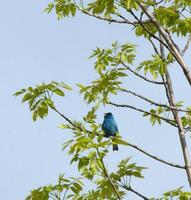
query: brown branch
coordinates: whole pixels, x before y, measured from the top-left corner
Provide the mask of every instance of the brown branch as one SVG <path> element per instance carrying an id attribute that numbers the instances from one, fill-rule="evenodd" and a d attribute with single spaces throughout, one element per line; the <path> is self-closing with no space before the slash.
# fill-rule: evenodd
<path id="1" fill-rule="evenodd" d="M 174 118 L 178 126 L 178 129 L 180 141 L 184 158 L 185 164 L 187 175 L 187 177 L 191 188 L 191 163 L 188 148 L 185 136 L 185 131 L 183 125 L 179 116 L 178 111 L 174 110 L 171 112 L 173 112 Z M 171 78 L 170 75 L 167 70 L 166 74 L 166 78 L 169 92 L 170 104 L 171 105 L 173 106 L 176 105 L 174 95 L 172 84 Z"/>
<path id="2" fill-rule="evenodd" d="M 185 136 L 185 131 L 181 120 L 179 116 L 179 112 L 176 110 L 172 110 L 173 115 L 177 125 L 179 136 L 180 141 L 182 149 L 183 157 L 184 157 L 185 167 L 189 184 L 191 188 L 191 162 L 190 158 L 187 144 Z M 168 95 L 169 104 L 174 107 L 176 104 L 172 82 L 170 75 L 167 68 L 166 72 L 165 77 L 167 81 L 167 85 Z M 165 54 L 163 45 L 161 44 L 160 48 L 161 50 L 161 55 L 164 59 L 165 58 Z"/>
<path id="3" fill-rule="evenodd" d="M 154 43 L 150 37 L 148 37 L 148 39 L 152 45 L 154 50 L 156 54 L 160 56 L 160 55 L 157 48 Z"/>
<path id="4" fill-rule="evenodd" d="M 129 108 L 145 114 L 160 118 L 162 120 L 171 125 L 175 127 L 176 127 L 178 126 L 174 124 L 174 120 L 171 120 L 160 116 L 156 114 L 151 113 L 147 111 L 143 110 L 139 108 L 137 108 L 133 106 L 125 104 L 118 104 L 111 102 L 109 102 L 107 103 L 116 107 L 118 107 Z"/>
<path id="5" fill-rule="evenodd" d="M 143 76 L 140 74 L 136 72 L 129 67 L 123 62 L 121 60 L 121 64 L 128 70 L 138 77 L 146 81 L 154 84 L 163 85 L 163 82 L 155 81 L 149 79 L 144 76 Z"/>
<path id="6" fill-rule="evenodd" d="M 125 188 L 124 189 L 133 193 L 145 200 L 149 200 L 151 198 L 147 198 L 147 197 L 143 195 L 139 192 L 135 190 L 130 186 L 125 185 L 121 187 Z"/>
<path id="7" fill-rule="evenodd" d="M 129 146 L 139 151 L 155 160 L 170 166 L 173 167 L 183 169 L 185 169 L 185 167 L 180 165 L 169 162 L 157 157 L 157 156 L 152 155 L 139 147 L 135 145 L 128 142 L 127 142 Z"/>
<path id="8" fill-rule="evenodd" d="M 134 26 L 135 24 L 135 23 L 123 18 L 125 20 L 119 20 L 106 18 L 101 16 L 90 13 L 85 10 L 78 7 L 77 7 L 79 11 L 80 11 L 85 14 L 89 16 L 94 17 L 100 20 L 106 21 L 110 23 L 126 24 L 129 24 Z M 121 17 L 120 15 L 119 17 Z"/>
<path id="9" fill-rule="evenodd" d="M 189 111 L 182 109 L 180 109 L 176 107 L 169 106 L 165 104 L 158 103 L 148 98 L 138 94 L 132 91 L 124 89 L 121 88 L 120 91 L 128 93 L 133 95 L 151 104 L 157 106 L 164 107 L 171 110 L 175 110 L 183 112 L 187 112 L 185 113 L 189 112 Z"/>
<path id="10" fill-rule="evenodd" d="M 67 121 L 69 124 L 78 129 L 81 131 L 83 131 L 81 127 L 76 125 L 77 124 L 74 124 L 68 117 L 67 118 L 64 114 L 60 113 L 55 107 L 51 109 L 55 110 L 54 111 Z"/>
<path id="11" fill-rule="evenodd" d="M 162 78 L 164 83 L 166 84 L 164 84 L 165 90 L 165 91 L 168 102 L 170 102 L 169 91 L 168 90 L 168 86 L 166 82 L 165 76 L 163 75 L 161 75 Z"/>
<path id="12" fill-rule="evenodd" d="M 133 25 L 131 26 L 135 26 L 139 23 L 136 21 L 131 21 L 126 18 L 120 14 L 118 13 L 114 13 L 116 16 L 124 20 L 111 19 L 107 18 L 106 18 L 102 16 L 93 14 L 89 12 L 84 9 L 79 7 L 80 6 L 76 6 L 76 8 L 84 14 L 85 14 L 92 17 L 96 18 L 100 20 L 106 21 L 110 23 L 126 24 Z M 150 20 L 148 19 L 144 20 L 141 22 L 144 24 L 150 22 Z"/>

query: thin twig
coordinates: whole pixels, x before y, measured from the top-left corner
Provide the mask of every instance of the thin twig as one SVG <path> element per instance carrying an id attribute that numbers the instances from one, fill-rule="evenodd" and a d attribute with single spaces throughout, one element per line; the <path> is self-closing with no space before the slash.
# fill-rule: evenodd
<path id="1" fill-rule="evenodd" d="M 180 165 L 169 162 L 162 159 L 156 156 L 152 155 L 141 148 L 135 145 L 128 142 L 127 142 L 129 146 L 137 150 L 150 157 L 154 159 L 155 160 L 170 166 L 173 167 L 183 169 L 185 169 L 185 167 Z"/>
<path id="2" fill-rule="evenodd" d="M 100 20 L 106 21 L 110 23 L 126 24 L 133 25 L 131 26 L 135 26 L 139 23 L 136 21 L 131 21 L 126 18 L 120 14 L 118 13 L 114 13 L 116 16 L 122 19 L 124 20 L 111 19 L 107 18 L 106 18 L 102 16 L 93 14 L 89 12 L 84 9 L 83 9 L 78 6 L 75 7 L 84 14 L 85 14 L 92 17 L 96 18 Z M 144 24 L 150 22 L 150 20 L 148 19 L 144 20 L 141 22 Z"/>
<path id="3" fill-rule="evenodd" d="M 118 104 L 111 102 L 107 103 L 109 104 L 117 107 L 129 108 L 145 114 L 159 118 L 169 124 L 175 127 L 176 127 L 178 126 L 174 124 L 174 120 L 168 119 L 164 117 L 162 117 L 156 114 L 152 113 L 149 112 L 133 106 L 125 104 Z"/>
<path id="4" fill-rule="evenodd" d="M 123 62 L 121 60 L 121 64 L 128 70 L 138 77 L 146 81 L 154 84 L 163 85 L 164 83 L 163 82 L 155 81 L 149 79 L 144 76 L 140 75 L 140 74 L 133 70 L 129 67 Z"/>
<path id="5" fill-rule="evenodd" d="M 165 77 L 164 75 L 161 75 L 162 79 L 164 83 L 165 90 L 166 96 L 169 102 L 169 95 L 168 90 L 168 86 L 166 82 Z"/>
<path id="6" fill-rule="evenodd" d="M 147 198 L 147 197 L 143 195 L 139 192 L 135 190 L 131 187 L 126 185 L 123 186 L 124 189 L 129 191 L 137 195 L 143 199 L 145 200 L 149 200 L 149 198 Z"/>
<path id="7" fill-rule="evenodd" d="M 83 131 L 81 127 L 76 125 L 77 124 L 75 124 L 67 117 L 63 114 L 61 113 L 54 107 L 53 109 L 52 107 L 53 110 L 66 120 L 67 122 L 81 131 Z"/>
<path id="8" fill-rule="evenodd" d="M 170 32 L 166 29 L 164 30 L 166 31 L 168 35 L 170 40 L 175 47 L 178 51 L 180 54 L 180 49 L 176 43 L 174 41 L 172 37 Z"/>
<path id="9" fill-rule="evenodd" d="M 148 37 L 148 39 L 152 45 L 154 50 L 156 54 L 160 56 L 160 55 L 157 48 L 154 43 L 150 37 Z"/>
<path id="10" fill-rule="evenodd" d="M 94 17 L 100 20 L 107 21 L 110 23 L 126 24 L 134 25 L 134 23 L 126 19 L 124 20 L 119 20 L 106 18 L 101 16 L 90 13 L 83 9 L 80 9 L 78 6 L 78 10 L 85 14 L 89 16 Z"/>
<path id="11" fill-rule="evenodd" d="M 165 0 L 162 0 L 158 2 L 157 1 L 155 5 L 158 5 L 164 1 Z"/>
<path id="12" fill-rule="evenodd" d="M 189 111 L 182 109 L 180 109 L 176 107 L 169 106 L 165 104 L 158 103 L 148 98 L 138 94 L 130 90 L 122 89 L 121 87 L 120 91 L 128 93 L 133 95 L 147 102 L 152 104 L 153 105 L 167 108 L 167 109 L 180 111 L 183 112 L 187 112 L 185 113 L 189 112 Z"/>

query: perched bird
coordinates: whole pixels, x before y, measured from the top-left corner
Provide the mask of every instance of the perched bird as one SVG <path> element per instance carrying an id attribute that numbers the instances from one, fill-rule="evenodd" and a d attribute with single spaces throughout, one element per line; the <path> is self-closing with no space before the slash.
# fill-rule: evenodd
<path id="1" fill-rule="evenodd" d="M 118 132 L 118 128 L 114 118 L 112 114 L 113 113 L 105 113 L 104 116 L 104 120 L 102 126 L 102 130 L 103 130 L 105 134 L 105 138 L 106 137 L 116 136 L 116 135 Z M 113 151 L 118 150 L 118 146 L 117 144 L 113 144 Z"/>

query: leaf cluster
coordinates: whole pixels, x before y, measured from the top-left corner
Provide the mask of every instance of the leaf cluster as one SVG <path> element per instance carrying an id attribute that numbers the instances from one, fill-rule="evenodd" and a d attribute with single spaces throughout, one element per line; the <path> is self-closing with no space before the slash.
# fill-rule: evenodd
<path id="1" fill-rule="evenodd" d="M 90 58 L 94 58 L 96 59 L 95 64 L 95 69 L 99 76 L 99 78 L 98 79 L 93 81 L 90 86 L 85 86 L 80 84 L 76 84 L 78 85 L 80 89 L 80 93 L 84 95 L 84 100 L 88 103 L 94 102 L 98 100 L 105 104 L 108 102 L 109 96 L 111 94 L 116 95 L 122 83 L 121 78 L 128 76 L 125 72 L 127 69 L 123 67 L 119 66 L 123 63 L 130 64 L 132 64 L 135 58 L 135 46 L 131 44 L 127 43 L 127 44 L 120 45 L 116 42 L 112 43 L 112 48 L 108 49 L 102 49 L 98 48 L 94 50 Z"/>
<path id="2" fill-rule="evenodd" d="M 139 72 L 142 68 L 144 71 L 145 76 L 148 72 L 152 75 L 154 79 L 157 79 L 159 75 L 164 75 L 166 72 L 167 64 L 169 64 L 165 61 L 167 60 L 163 60 L 159 57 L 161 56 L 156 55 L 152 55 L 152 59 L 148 60 L 142 62 L 137 69 Z"/>
<path id="3" fill-rule="evenodd" d="M 29 108 L 32 113 L 33 122 L 34 121 L 36 121 L 38 117 L 43 119 L 45 117 L 49 114 L 48 113 L 49 108 L 54 108 L 54 104 L 52 100 L 52 96 L 54 95 L 63 96 L 61 97 L 65 96 L 65 92 L 62 90 L 71 90 L 70 86 L 69 86 L 62 82 L 60 83 L 53 81 L 50 83 L 44 83 L 40 84 L 35 87 L 31 87 L 31 86 L 26 89 L 22 89 L 18 91 L 13 95 L 18 96 L 22 95 L 22 103 L 27 102 L 29 106 Z"/>
<path id="4" fill-rule="evenodd" d="M 182 35 L 180 36 L 185 36 L 189 33 L 191 32 L 191 19 L 186 17 L 184 17 L 184 15 L 182 13 L 183 7 L 175 3 L 175 4 L 168 7 L 162 6 L 158 7 L 160 8 L 155 9 L 155 14 L 156 18 L 160 24 L 171 32 L 177 34 L 177 36 Z M 182 15 L 183 15 L 183 17 L 181 17 Z"/>
<path id="5" fill-rule="evenodd" d="M 54 0 L 54 2 L 49 4 L 48 4 L 47 8 L 45 8 L 44 12 L 50 13 L 54 8 L 57 15 L 58 20 L 65 18 L 63 17 L 67 17 L 71 16 L 74 17 L 76 13 L 76 6 L 74 2 L 70 0 Z"/>
<path id="6" fill-rule="evenodd" d="M 51 200 L 49 199 L 56 200 L 66 199 L 75 200 L 80 200 L 80 193 L 82 190 L 84 185 L 80 179 L 72 178 L 74 177 L 66 178 L 65 179 L 64 175 L 60 175 L 58 179 L 58 183 L 55 185 L 50 185 L 41 187 L 37 189 L 32 190 L 30 194 L 27 196 L 25 200 Z"/>

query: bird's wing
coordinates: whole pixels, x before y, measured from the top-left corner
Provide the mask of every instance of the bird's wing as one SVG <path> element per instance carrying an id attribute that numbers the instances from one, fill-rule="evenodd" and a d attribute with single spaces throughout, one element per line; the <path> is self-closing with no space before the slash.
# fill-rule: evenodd
<path id="1" fill-rule="evenodd" d="M 103 121 L 102 125 L 102 129 L 104 132 L 105 128 L 105 123 Z"/>
<path id="2" fill-rule="evenodd" d="M 110 120 L 104 120 L 103 124 L 102 125 L 102 130 L 106 133 L 112 136 L 113 135 L 114 135 L 116 131 L 114 125 L 113 120 L 108 119 Z"/>
<path id="3" fill-rule="evenodd" d="M 118 128 L 116 122 L 114 120 L 114 124 L 115 132 L 118 133 Z"/>

